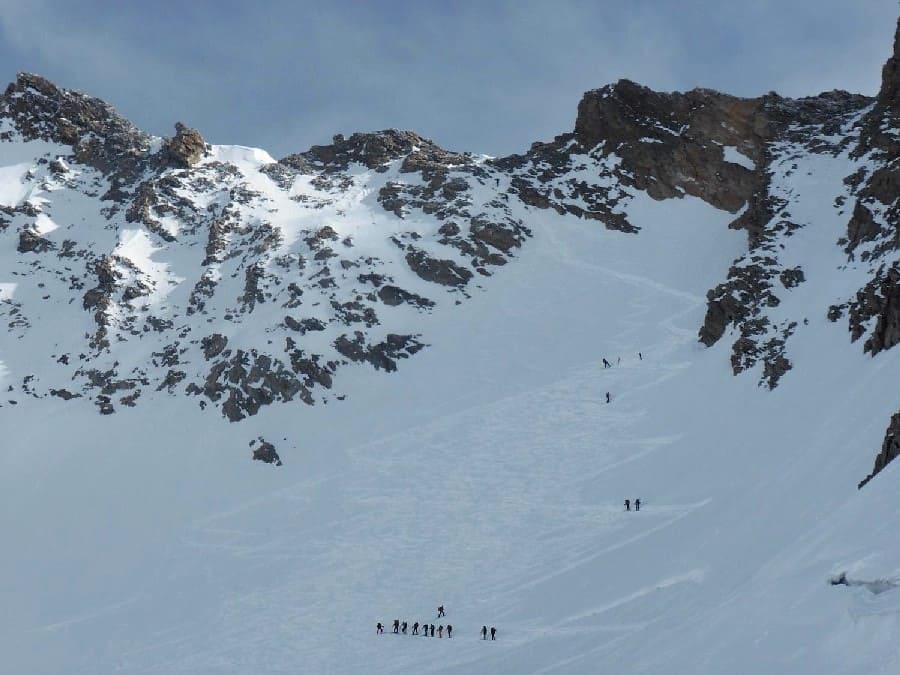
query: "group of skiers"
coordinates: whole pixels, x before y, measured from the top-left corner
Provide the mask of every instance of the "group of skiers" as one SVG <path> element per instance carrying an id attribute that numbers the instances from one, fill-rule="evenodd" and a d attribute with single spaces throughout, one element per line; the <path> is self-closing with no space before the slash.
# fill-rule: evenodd
<path id="1" fill-rule="evenodd" d="M 436 628 L 434 624 L 414 622 L 412 626 L 412 630 L 411 635 L 418 635 L 434 637 L 437 630 L 437 637 L 442 638 L 445 629 L 445 625 L 440 625 Z M 408 626 L 408 622 L 397 619 L 393 620 L 392 632 L 395 634 L 407 634 Z M 384 634 L 384 625 L 379 621 L 376 626 L 376 634 Z M 482 626 L 481 633 L 483 639 L 487 639 L 488 630 L 487 626 Z M 444 606 L 442 605 L 438 607 L 438 618 L 445 616 Z M 452 625 L 447 624 L 446 629 L 447 637 L 452 638 Z M 496 640 L 496 628 L 492 626 L 490 629 L 491 640 Z M 421 627 L 422 632 L 419 631 Z"/>
<path id="2" fill-rule="evenodd" d="M 433 624 L 415 622 L 412 626 L 412 635 L 420 635 L 419 628 L 421 625 L 422 630 L 421 635 L 426 636 L 434 637 L 436 630 L 438 638 L 442 638 L 445 628 L 442 624 L 437 627 Z M 407 634 L 408 624 L 405 620 L 401 623 L 399 619 L 395 619 L 393 623 L 393 634 Z M 377 634 L 383 634 L 384 628 L 381 622 L 377 622 L 376 629 Z M 452 625 L 448 624 L 446 627 L 447 637 L 452 637 Z"/>
<path id="3" fill-rule="evenodd" d="M 604 357 L 602 360 L 602 364 L 604 369 L 613 367 L 612 366 L 611 362 Z M 607 404 L 611 403 L 611 393 L 606 391 L 606 402 Z M 621 357 L 617 357 L 617 365 L 621 364 Z M 642 360 L 642 353 L 638 351 L 639 360 Z"/>
<path id="4" fill-rule="evenodd" d="M 611 368 L 612 366 L 611 362 L 604 357 L 602 360 L 602 364 L 604 368 Z M 617 365 L 621 364 L 621 357 L 617 357 Z M 642 360 L 642 353 L 638 351 L 639 360 L 643 361 Z"/>
<path id="5" fill-rule="evenodd" d="M 639 498 L 634 500 L 634 511 L 640 511 L 641 500 Z M 631 500 L 625 499 L 624 505 L 626 511 L 631 511 Z"/>

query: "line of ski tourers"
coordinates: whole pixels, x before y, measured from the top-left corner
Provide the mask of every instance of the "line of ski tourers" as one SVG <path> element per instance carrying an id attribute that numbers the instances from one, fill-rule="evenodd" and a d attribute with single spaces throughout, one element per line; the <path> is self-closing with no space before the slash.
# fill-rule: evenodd
<path id="1" fill-rule="evenodd" d="M 442 624 L 436 628 L 434 624 L 414 622 L 412 626 L 412 635 L 420 635 L 428 637 L 434 637 L 437 629 L 437 637 L 442 638 L 445 630 L 448 638 L 452 638 L 452 626 L 448 623 L 446 627 Z M 408 622 L 396 619 L 393 621 L 392 634 L 408 634 Z M 496 635 L 497 631 L 495 627 L 482 626 L 481 631 L 481 636 L 483 640 L 487 639 L 488 630 L 489 631 L 491 641 L 496 640 Z M 376 626 L 376 634 L 384 634 L 384 625 L 379 621 Z M 445 611 L 443 605 L 438 607 L 438 613 L 437 618 L 445 617 Z"/>

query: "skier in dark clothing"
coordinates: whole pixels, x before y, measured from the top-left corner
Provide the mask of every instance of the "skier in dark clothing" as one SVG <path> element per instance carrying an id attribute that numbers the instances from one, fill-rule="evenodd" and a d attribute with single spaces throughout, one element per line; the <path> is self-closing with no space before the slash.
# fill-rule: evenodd
<path id="1" fill-rule="evenodd" d="M 446 628 L 447 628 L 447 634 L 448 640 L 451 636 L 452 630 L 452 625 L 448 624 Z"/>
<path id="2" fill-rule="evenodd" d="M 610 403 L 611 401 L 611 396 L 610 392 L 606 392 L 606 403 Z"/>
<path id="3" fill-rule="evenodd" d="M 640 499 L 636 499 L 635 502 L 635 511 L 639 511 L 640 509 L 641 500 Z"/>
<path id="4" fill-rule="evenodd" d="M 438 607 L 438 618 L 445 616 L 444 608 L 443 605 L 442 605 Z"/>
<path id="5" fill-rule="evenodd" d="M 379 622 L 378 622 L 376 627 L 377 631 L 376 630 L 377 634 L 382 634 L 383 632 L 383 627 L 381 623 Z"/>
<path id="6" fill-rule="evenodd" d="M 395 619 L 393 623 L 393 633 L 398 635 L 399 631 L 399 619 Z"/>
<path id="7" fill-rule="evenodd" d="M 482 626 L 481 633 L 482 635 L 482 639 L 485 640 L 486 638 L 487 632 L 487 628 L 486 626 Z"/>
<path id="8" fill-rule="evenodd" d="M 492 626 L 490 630 L 491 634 L 491 639 L 492 641 L 495 640 L 496 632 L 496 628 Z"/>
<path id="9" fill-rule="evenodd" d="M 602 363 L 604 368 L 609 368 L 611 367 L 611 363 L 604 358 L 602 358 Z"/>
<path id="10" fill-rule="evenodd" d="M 419 623 L 417 622 L 416 621 L 413 625 L 412 631 L 412 635 L 418 635 L 418 631 Z"/>
<path id="11" fill-rule="evenodd" d="M 639 360 L 642 360 L 642 355 L 640 351 L 639 354 Z"/>
<path id="12" fill-rule="evenodd" d="M 430 636 L 433 637 L 434 637 L 435 629 L 435 627 L 432 623 L 430 626 Z"/>
<path id="13" fill-rule="evenodd" d="M 404 621 L 401 626 L 401 632 L 404 634 L 408 633 L 407 632 L 407 625 L 408 625 L 406 621 Z"/>
<path id="14" fill-rule="evenodd" d="M 624 503 L 626 511 L 630 511 L 631 509 L 631 504 L 629 499 L 626 499 Z"/>

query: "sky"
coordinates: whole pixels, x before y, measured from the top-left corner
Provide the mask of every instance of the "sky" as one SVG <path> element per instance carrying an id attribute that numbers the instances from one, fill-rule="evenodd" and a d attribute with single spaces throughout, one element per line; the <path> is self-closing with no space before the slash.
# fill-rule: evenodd
<path id="1" fill-rule="evenodd" d="M 0 80 L 12 81 L 19 70 L 40 73 L 58 84 L 103 98 L 138 126 L 157 135 L 171 135 L 176 120 L 198 128 L 209 142 L 261 147 L 278 157 L 329 141 L 334 134 L 390 128 L 412 129 L 448 148 L 498 156 L 526 150 L 531 143 L 571 130 L 582 93 L 625 77 L 666 92 L 704 86 L 747 97 L 775 90 L 785 96 L 803 96 L 838 88 L 866 94 L 877 93 L 881 67 L 890 54 L 898 13 L 898 0 L 552 0 L 498 0 L 422 2 L 334 0 L 330 2 L 205 0 L 144 2 L 97 0 L 0 0 Z"/>

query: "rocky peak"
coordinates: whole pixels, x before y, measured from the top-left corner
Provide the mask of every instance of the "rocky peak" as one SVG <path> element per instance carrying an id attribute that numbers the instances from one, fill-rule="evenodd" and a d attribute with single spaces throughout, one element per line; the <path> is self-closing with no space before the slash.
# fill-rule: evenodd
<path id="1" fill-rule="evenodd" d="M 372 169 L 377 169 L 390 161 L 407 155 L 417 147 L 437 147 L 430 141 L 411 131 L 403 131 L 395 129 L 389 129 L 375 132 L 355 133 L 346 139 L 342 134 L 334 135 L 332 144 L 313 146 L 306 152 L 284 158 L 282 162 L 298 169 L 308 165 L 330 171 L 341 171 L 346 169 L 350 163 L 358 162 Z"/>
<path id="2" fill-rule="evenodd" d="M 78 160 L 107 174 L 121 172 L 125 166 L 148 152 L 151 136 L 139 130 L 102 100 L 71 90 L 61 89 L 45 78 L 31 73 L 19 73 L 15 82 L 9 85 L 0 99 L 0 116 L 10 119 L 23 137 L 28 140 L 42 139 L 72 146 Z"/>
<path id="3" fill-rule="evenodd" d="M 864 121 L 860 144 L 860 153 L 875 149 L 894 157 L 900 154 L 900 135 L 896 132 L 900 124 L 900 19 L 896 28 L 892 56 L 887 60 L 882 69 L 882 81 L 875 105 Z"/>

